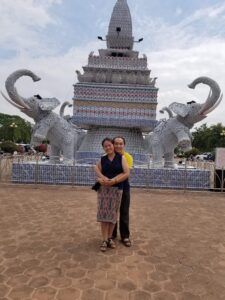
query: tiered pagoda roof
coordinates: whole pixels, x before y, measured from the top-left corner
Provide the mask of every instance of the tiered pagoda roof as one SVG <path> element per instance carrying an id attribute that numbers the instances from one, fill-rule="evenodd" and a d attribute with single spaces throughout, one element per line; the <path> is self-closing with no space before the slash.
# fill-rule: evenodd
<path id="1" fill-rule="evenodd" d="M 132 32 L 132 21 L 130 11 L 126 0 L 117 0 L 112 13 L 106 38 L 107 48 L 99 50 L 99 54 L 95 56 L 92 51 L 88 58 L 88 64 L 83 67 L 83 75 L 77 70 L 78 79 L 78 83 L 74 85 L 74 123 L 86 129 L 92 128 L 94 126 L 108 126 L 128 128 L 137 128 L 143 131 L 150 131 L 154 128 L 156 121 L 157 94 L 158 90 L 155 86 L 156 78 L 150 78 L 150 71 L 148 68 L 146 55 L 139 57 L 139 52 L 133 50 L 134 40 Z"/>

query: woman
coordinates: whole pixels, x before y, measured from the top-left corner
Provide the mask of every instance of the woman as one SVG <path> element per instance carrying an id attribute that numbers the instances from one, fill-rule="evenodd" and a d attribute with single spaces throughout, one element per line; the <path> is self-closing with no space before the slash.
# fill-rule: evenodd
<path id="1" fill-rule="evenodd" d="M 101 252 L 105 252 L 108 247 L 115 248 L 115 242 L 111 239 L 114 228 L 117 221 L 123 189 L 123 181 L 129 177 L 129 168 L 126 160 L 121 154 L 115 153 L 114 148 L 113 141 L 109 138 L 105 138 L 102 142 L 102 146 L 106 154 L 101 157 L 101 161 L 95 166 L 95 170 L 98 177 L 98 181 L 101 185 L 98 191 L 98 202 L 97 221 L 101 223 L 101 228 L 103 241 L 100 247 Z"/>

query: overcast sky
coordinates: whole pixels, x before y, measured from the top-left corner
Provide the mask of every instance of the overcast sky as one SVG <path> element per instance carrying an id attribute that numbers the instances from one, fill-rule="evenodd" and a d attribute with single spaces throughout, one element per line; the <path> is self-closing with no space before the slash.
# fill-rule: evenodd
<path id="1" fill-rule="evenodd" d="M 76 81 L 75 70 L 86 64 L 89 53 L 105 47 L 105 43 L 95 39 L 99 35 L 106 36 L 110 16 L 116 0 L 0 0 L 0 89 L 4 91 L 4 82 L 7 76 L 13 71 L 20 68 L 27 68 L 33 71 L 43 79 L 39 83 L 34 83 L 29 79 L 21 79 L 17 86 L 22 95 L 27 96 L 37 93 L 43 96 L 57 97 L 60 101 L 71 100 L 73 96 L 73 85 Z M 136 39 L 143 37 L 144 41 L 136 46 L 141 56 L 145 53 L 148 57 L 149 67 L 152 71 L 152 77 L 158 77 L 157 86 L 159 88 L 158 109 L 174 101 L 185 102 L 192 100 L 204 101 L 208 93 L 208 87 L 201 85 L 195 90 L 188 89 L 186 85 L 199 76 L 210 76 L 220 84 L 222 90 L 225 91 L 225 2 L 221 0 L 128 0 L 133 20 L 133 31 Z M 210 124 L 221 122 L 225 125 L 225 97 L 221 104 L 204 122 Z M 1 98 L 1 112 L 9 114 L 19 114 L 25 116 Z M 163 117 L 159 113 L 158 118 Z"/>

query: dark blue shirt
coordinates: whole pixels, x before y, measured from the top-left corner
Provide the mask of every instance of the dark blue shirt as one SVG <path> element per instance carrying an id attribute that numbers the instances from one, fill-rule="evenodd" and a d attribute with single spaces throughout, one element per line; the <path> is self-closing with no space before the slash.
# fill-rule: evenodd
<path id="1" fill-rule="evenodd" d="M 122 155 L 116 153 L 114 159 L 111 161 L 108 157 L 108 155 L 102 156 L 101 159 L 102 174 L 110 179 L 111 179 L 122 173 L 123 173 L 122 159 Z M 123 182 L 113 185 L 113 187 L 118 187 L 119 189 L 123 189 Z"/>

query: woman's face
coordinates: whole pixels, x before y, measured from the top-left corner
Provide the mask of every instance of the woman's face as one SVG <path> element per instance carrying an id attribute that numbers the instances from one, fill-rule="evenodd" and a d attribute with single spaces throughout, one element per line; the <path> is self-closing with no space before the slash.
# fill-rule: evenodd
<path id="1" fill-rule="evenodd" d="M 110 154 L 114 153 L 114 147 L 112 143 L 113 142 L 107 141 L 105 141 L 103 145 L 103 147 L 104 151 L 108 154 Z"/>

